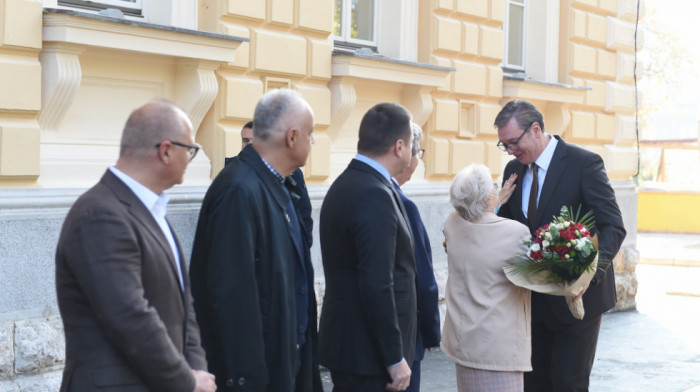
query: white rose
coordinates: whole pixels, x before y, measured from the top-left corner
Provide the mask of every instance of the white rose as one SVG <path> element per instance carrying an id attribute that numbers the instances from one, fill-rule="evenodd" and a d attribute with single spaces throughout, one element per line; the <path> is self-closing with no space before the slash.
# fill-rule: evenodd
<path id="1" fill-rule="evenodd" d="M 542 247 L 545 248 L 549 247 L 550 246 L 550 242 L 546 240 L 544 240 L 542 244 Z"/>
<path id="2" fill-rule="evenodd" d="M 540 245 L 538 243 L 534 243 L 530 246 L 530 250 L 534 252 L 536 252 L 540 250 Z"/>

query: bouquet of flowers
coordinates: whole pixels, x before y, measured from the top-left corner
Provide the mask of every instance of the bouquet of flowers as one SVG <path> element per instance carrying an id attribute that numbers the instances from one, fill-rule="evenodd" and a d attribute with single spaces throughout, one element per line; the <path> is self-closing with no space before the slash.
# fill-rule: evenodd
<path id="1" fill-rule="evenodd" d="M 591 236 L 590 231 L 594 225 L 594 218 L 591 210 L 579 219 L 580 207 L 574 217 L 570 207 L 563 206 L 561 210 L 560 217 L 554 217 L 552 222 L 541 227 L 535 232 L 535 236 L 529 241 L 524 241 L 529 248 L 527 254 L 515 260 L 514 265 L 504 267 L 505 274 L 511 282 L 518 286 L 541 293 L 566 297 L 567 303 L 574 317 L 581 320 L 585 313 L 581 300 L 576 298 L 588 285 L 596 272 L 598 265 L 598 245 L 596 236 Z"/>

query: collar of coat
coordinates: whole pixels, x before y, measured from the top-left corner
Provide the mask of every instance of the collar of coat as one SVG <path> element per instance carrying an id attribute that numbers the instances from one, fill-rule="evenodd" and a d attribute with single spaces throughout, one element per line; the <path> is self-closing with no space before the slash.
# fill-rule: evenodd
<path id="1" fill-rule="evenodd" d="M 271 194 L 279 206 L 281 210 L 285 211 L 290 201 L 290 195 L 284 190 L 283 186 L 272 172 L 268 168 L 261 157 L 254 148 L 246 148 L 238 154 L 238 158 L 244 163 L 251 167 L 261 181 Z"/>

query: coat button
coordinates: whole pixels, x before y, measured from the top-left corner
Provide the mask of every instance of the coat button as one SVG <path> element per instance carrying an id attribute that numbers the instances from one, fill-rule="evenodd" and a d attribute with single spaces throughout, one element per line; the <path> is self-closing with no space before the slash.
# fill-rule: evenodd
<path id="1" fill-rule="evenodd" d="M 238 385 L 241 386 L 245 385 L 246 381 L 247 380 L 243 377 L 242 377 L 238 379 Z"/>
<path id="2" fill-rule="evenodd" d="M 227 379 L 226 382 L 226 386 L 229 387 L 233 387 L 234 383 L 235 382 L 231 379 Z"/>

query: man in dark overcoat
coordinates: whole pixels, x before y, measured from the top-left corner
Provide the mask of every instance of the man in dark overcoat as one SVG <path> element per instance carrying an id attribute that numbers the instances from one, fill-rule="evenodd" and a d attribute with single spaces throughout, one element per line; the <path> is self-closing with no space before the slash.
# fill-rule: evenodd
<path id="1" fill-rule="evenodd" d="M 220 172 L 205 195 L 195 235 L 190 273 L 196 310 L 210 371 L 214 373 L 220 390 L 272 391 L 277 392 L 302 391 L 322 392 L 316 356 L 316 303 L 313 282 L 313 273 L 303 220 L 294 201 L 299 197 L 290 190 L 293 186 L 287 177 L 306 162 L 313 140 L 314 115 L 310 107 L 295 91 L 284 89 L 271 91 L 257 103 L 253 123 L 254 143 L 247 147 Z"/>

